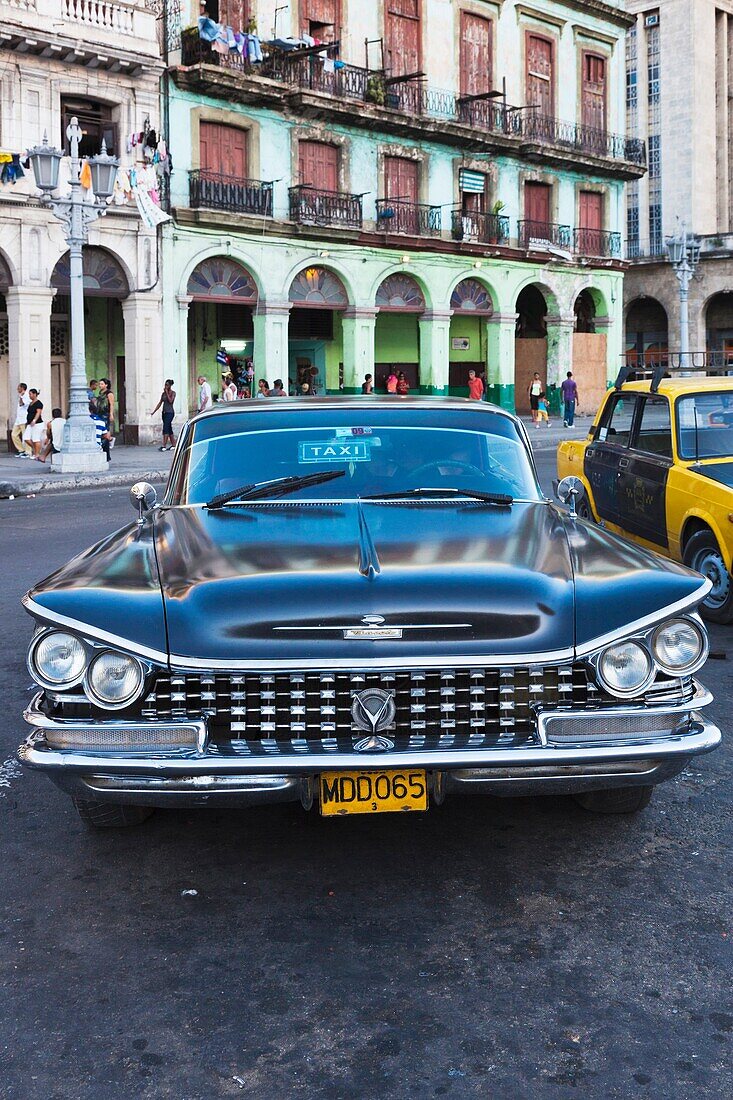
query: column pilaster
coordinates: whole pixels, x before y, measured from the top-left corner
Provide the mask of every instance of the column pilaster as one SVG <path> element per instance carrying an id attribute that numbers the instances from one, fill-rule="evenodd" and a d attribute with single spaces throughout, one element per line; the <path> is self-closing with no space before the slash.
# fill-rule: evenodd
<path id="1" fill-rule="evenodd" d="M 191 296 L 183 295 L 177 295 L 176 299 L 178 307 L 175 340 L 175 346 L 173 350 L 171 375 L 176 383 L 176 414 L 187 420 L 195 403 L 192 401 L 190 372 L 190 350 L 188 344 L 188 320 L 189 308 L 193 300 Z"/>
<path id="2" fill-rule="evenodd" d="M 288 301 L 277 303 L 259 303 L 254 314 L 254 345 L 253 362 L 255 373 L 253 381 L 255 388 L 259 377 L 264 377 L 272 384 L 276 378 L 282 379 L 285 390 L 289 393 L 289 350 L 288 335 L 289 317 L 291 305 Z"/>
<path id="3" fill-rule="evenodd" d="M 486 370 L 488 397 L 490 401 L 510 411 L 515 412 L 515 346 L 517 313 L 496 313 L 487 319 L 487 355 Z"/>
<path id="4" fill-rule="evenodd" d="M 372 307 L 351 307 L 344 312 L 342 318 L 344 375 L 343 380 L 343 392 L 347 394 L 360 393 L 365 374 L 370 373 L 374 376 L 375 348 L 375 331 L 377 310 Z"/>
<path id="5" fill-rule="evenodd" d="M 47 410 L 50 418 L 52 398 L 51 367 L 50 322 L 54 290 L 49 287 L 10 286 L 6 294 L 9 342 L 8 405 L 14 416 L 17 405 L 17 384 L 21 381 L 26 382 L 29 388 L 38 388 L 44 407 L 44 415 Z M 68 410 L 68 392 L 60 394 L 62 411 L 66 414 Z"/>
<path id="6" fill-rule="evenodd" d="M 574 314 L 555 314 L 547 317 L 547 360 L 546 375 L 547 393 L 551 412 L 560 415 L 560 386 L 568 371 L 573 371 L 573 343 L 572 339 L 575 323 Z"/>
<path id="7" fill-rule="evenodd" d="M 175 377 L 177 394 L 179 378 L 170 374 L 166 359 L 163 353 L 160 327 L 161 307 L 160 296 L 147 293 L 132 293 L 122 303 L 125 356 L 125 403 L 126 419 L 124 427 L 125 442 L 142 444 L 154 442 L 159 436 L 159 422 L 150 416 L 150 410 L 156 403 L 162 389 L 165 377 Z"/>
<path id="8" fill-rule="evenodd" d="M 448 381 L 450 338 L 450 322 L 452 311 L 426 310 L 419 318 L 420 392 L 445 395 L 448 391 Z"/>

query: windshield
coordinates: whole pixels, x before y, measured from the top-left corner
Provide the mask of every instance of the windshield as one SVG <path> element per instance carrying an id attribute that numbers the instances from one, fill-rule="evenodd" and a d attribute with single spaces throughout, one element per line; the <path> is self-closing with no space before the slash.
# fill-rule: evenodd
<path id="1" fill-rule="evenodd" d="M 243 410 L 207 418 L 191 426 L 174 471 L 167 501 L 176 504 L 200 504 L 244 486 L 281 478 L 342 471 L 344 476 L 297 488 L 288 495 L 297 498 L 348 500 L 418 488 L 457 489 L 506 494 L 516 498 L 538 500 L 540 495 L 525 448 L 510 418 L 489 412 L 442 415 L 434 410 L 409 413 L 387 409 L 366 410 L 323 408 L 252 413 Z"/>
<path id="2" fill-rule="evenodd" d="M 733 390 L 717 392 L 704 392 L 679 398 L 677 402 L 677 424 L 679 456 L 683 459 L 733 457 Z"/>

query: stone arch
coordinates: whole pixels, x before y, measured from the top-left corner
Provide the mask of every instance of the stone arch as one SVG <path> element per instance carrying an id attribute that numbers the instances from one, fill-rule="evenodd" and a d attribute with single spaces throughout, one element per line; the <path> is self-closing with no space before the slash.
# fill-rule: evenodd
<path id="1" fill-rule="evenodd" d="M 424 313 L 426 306 L 426 300 L 420 281 L 409 272 L 397 271 L 383 279 L 377 288 L 375 296 L 375 304 L 378 309 L 386 311 L 410 313 Z"/>
<path id="2" fill-rule="evenodd" d="M 287 289 L 286 300 L 289 300 L 289 291 L 302 272 L 317 269 L 329 273 L 336 278 L 341 285 L 345 293 L 348 306 L 355 304 L 355 295 L 351 275 L 341 264 L 330 259 L 326 260 L 319 257 L 315 257 L 307 263 L 300 261 L 291 268 L 284 278 L 282 285 Z M 345 308 L 343 305 L 336 308 Z"/>
<path id="3" fill-rule="evenodd" d="M 562 314 L 564 304 L 558 291 L 556 290 L 546 282 L 539 280 L 535 277 L 529 276 L 516 286 L 514 293 L 514 299 L 515 307 L 522 293 L 528 288 L 535 288 L 542 296 L 545 300 L 547 307 L 547 313 L 551 316 L 557 316 Z"/>
<path id="4" fill-rule="evenodd" d="M 547 338 L 547 318 L 551 308 L 540 284 L 534 283 L 527 283 L 517 294 L 515 307 L 517 312 L 516 331 L 517 338 L 524 339 L 536 339 Z"/>
<path id="5" fill-rule="evenodd" d="M 469 276 L 457 281 L 452 290 L 449 301 L 449 307 L 454 313 L 465 314 L 472 313 L 490 316 L 495 311 L 496 297 L 490 286 L 481 277 Z"/>
<path id="6" fill-rule="evenodd" d="M 704 305 L 704 315 L 706 350 L 724 354 L 726 363 L 733 362 L 733 292 L 729 289 L 722 289 L 710 295 Z"/>
<path id="7" fill-rule="evenodd" d="M 627 356 L 634 355 L 640 363 L 650 362 L 668 353 L 668 341 L 669 323 L 667 311 L 661 302 L 652 296 L 642 295 L 632 300 L 627 307 L 625 317 L 625 349 Z"/>
<path id="8" fill-rule="evenodd" d="M 349 306 L 349 295 L 340 276 L 329 268 L 319 265 L 312 265 L 299 270 L 291 281 L 288 291 L 288 299 L 294 306 L 308 308 L 342 310 Z"/>
<path id="9" fill-rule="evenodd" d="M 105 248 L 94 246 L 88 246 L 83 249 L 84 294 L 88 297 L 104 297 L 122 300 L 127 298 L 131 290 L 131 282 L 125 266 L 118 256 Z M 51 274 L 51 287 L 64 296 L 70 293 L 70 255 L 67 250 L 57 261 Z"/>
<path id="10" fill-rule="evenodd" d="M 0 251 L 0 295 L 5 295 L 14 282 L 12 273 L 9 262 L 5 258 L 4 254 Z"/>
<path id="11" fill-rule="evenodd" d="M 194 271 L 208 260 L 216 258 L 231 260 L 240 265 L 250 276 L 256 288 L 258 302 L 264 298 L 264 289 L 261 277 L 256 269 L 251 263 L 248 257 L 240 255 L 235 251 L 228 252 L 224 257 L 221 252 L 220 245 L 200 249 L 190 257 L 189 262 L 184 266 L 178 290 L 178 297 L 185 298 L 188 294 L 188 283 Z"/>
<path id="12" fill-rule="evenodd" d="M 214 255 L 201 260 L 193 269 L 189 275 L 186 286 L 186 292 L 193 300 L 256 306 L 258 298 L 258 290 L 257 285 L 251 273 L 243 264 L 229 256 Z"/>
<path id="13" fill-rule="evenodd" d="M 373 282 L 370 299 L 370 304 L 375 303 L 378 292 L 385 282 L 395 276 L 408 276 L 420 289 L 424 302 L 424 309 L 429 310 L 435 308 L 436 296 L 428 285 L 423 277 L 414 272 L 404 265 L 399 265 L 383 271 L 379 277 Z M 441 301 L 443 296 L 437 296 Z"/>

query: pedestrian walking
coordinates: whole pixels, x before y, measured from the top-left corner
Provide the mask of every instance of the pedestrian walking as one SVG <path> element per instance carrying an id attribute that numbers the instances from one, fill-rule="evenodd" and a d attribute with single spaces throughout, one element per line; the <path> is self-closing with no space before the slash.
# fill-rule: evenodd
<path id="1" fill-rule="evenodd" d="M 563 422 L 565 427 L 573 427 L 576 405 L 579 399 L 578 392 L 578 388 L 571 371 L 568 371 L 566 377 L 561 386 L 561 393 L 564 405 L 564 418 Z"/>
<path id="2" fill-rule="evenodd" d="M 549 402 L 544 392 L 540 397 L 538 402 L 537 419 L 537 425 L 538 427 L 544 422 L 549 429 Z"/>
<path id="3" fill-rule="evenodd" d="M 204 375 L 197 376 L 197 382 L 199 386 L 199 403 L 197 412 L 202 413 L 213 406 L 213 401 L 211 387 Z"/>
<path id="4" fill-rule="evenodd" d="M 97 394 L 99 383 L 97 379 L 91 379 L 87 391 L 87 396 L 90 404 L 95 405 Z"/>
<path id="5" fill-rule="evenodd" d="M 53 455 L 57 454 L 61 451 L 63 440 L 63 432 L 66 421 L 62 415 L 62 411 L 59 407 L 52 410 L 52 418 L 46 425 L 46 440 L 37 459 L 38 461 L 45 462 L 49 454 Z"/>
<path id="6" fill-rule="evenodd" d="M 237 396 L 237 388 L 234 382 L 231 374 L 221 374 L 221 399 L 228 402 L 236 400 Z"/>
<path id="7" fill-rule="evenodd" d="M 162 445 L 158 451 L 165 451 L 173 449 L 175 445 L 172 425 L 175 414 L 174 404 L 176 397 L 176 392 L 173 388 L 175 380 L 167 379 L 164 384 L 164 388 L 158 403 L 149 415 L 153 416 L 160 408 L 162 417 Z"/>
<path id="8" fill-rule="evenodd" d="M 361 387 L 361 391 L 363 395 L 372 394 L 373 392 L 373 377 L 371 373 L 367 373 L 365 377 Z"/>
<path id="9" fill-rule="evenodd" d="M 115 400 L 111 386 L 111 382 L 108 378 L 100 379 L 96 398 L 93 403 L 96 413 L 103 421 L 105 425 L 105 431 L 102 437 L 102 448 L 106 455 L 107 461 L 111 462 L 111 450 L 113 445 L 114 435 Z"/>
<path id="10" fill-rule="evenodd" d="M 482 380 L 476 373 L 475 369 L 470 369 L 468 375 L 468 395 L 471 400 L 482 400 L 484 393 L 484 385 Z"/>
<path id="11" fill-rule="evenodd" d="M 533 423 L 538 427 L 538 419 L 537 415 L 539 399 L 544 390 L 539 373 L 535 372 L 531 381 L 527 389 Z"/>
<path id="12" fill-rule="evenodd" d="M 386 382 L 386 389 L 387 393 L 395 394 L 397 391 L 398 376 L 392 367 L 390 370 Z"/>
<path id="13" fill-rule="evenodd" d="M 268 397 L 270 393 L 269 384 L 265 379 L 258 379 L 258 391 L 255 398 L 262 399 Z"/>
<path id="14" fill-rule="evenodd" d="M 43 439 L 44 427 L 42 417 L 43 404 L 39 397 L 39 391 L 32 387 L 28 392 L 30 400 L 26 410 L 26 425 L 23 437 L 26 453 L 26 457 L 30 458 L 39 455 Z"/>
<path id="15" fill-rule="evenodd" d="M 16 410 L 14 422 L 11 433 L 11 437 L 13 445 L 16 449 L 16 457 L 28 457 L 24 446 L 23 439 L 24 434 L 27 423 L 27 408 L 30 402 L 28 395 L 28 388 L 26 383 L 20 382 L 17 387 L 18 400 Z"/>
<path id="16" fill-rule="evenodd" d="M 399 371 L 397 376 L 396 393 L 400 395 L 408 395 L 410 391 L 410 388 L 405 375 L 403 371 Z"/>

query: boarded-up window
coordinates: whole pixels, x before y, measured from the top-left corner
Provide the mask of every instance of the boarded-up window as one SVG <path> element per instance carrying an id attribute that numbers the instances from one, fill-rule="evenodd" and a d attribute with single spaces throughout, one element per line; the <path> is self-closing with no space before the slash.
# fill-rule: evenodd
<path id="1" fill-rule="evenodd" d="M 404 75 L 414 73 L 420 70 L 420 36 L 421 32 L 420 11 L 421 0 L 386 0 L 385 9 L 385 63 L 390 75 Z"/>
<path id="2" fill-rule="evenodd" d="M 322 190 L 338 192 L 338 148 L 325 143 L 308 141 L 300 141 L 299 146 L 299 183 Z"/>
<path id="3" fill-rule="evenodd" d="M 202 171 L 237 179 L 247 179 L 247 131 L 238 128 L 216 123 L 202 122 L 200 126 L 200 166 Z"/>
<path id="4" fill-rule="evenodd" d="M 400 199 L 412 203 L 418 203 L 419 187 L 419 167 L 418 162 L 402 157 L 385 157 L 384 163 L 385 171 L 385 198 Z"/>
<path id="5" fill-rule="evenodd" d="M 537 226 L 547 226 L 551 221 L 551 185 L 537 182 L 526 182 L 524 189 L 524 201 L 525 219 Z M 538 235 L 535 230 L 532 235 Z"/>
<path id="6" fill-rule="evenodd" d="M 585 52 L 582 58 L 582 71 L 583 75 L 581 100 L 582 124 L 587 127 L 602 130 L 606 127 L 606 62 L 605 58 Z"/>
<path id="7" fill-rule="evenodd" d="M 490 20 L 462 10 L 460 32 L 460 83 L 462 95 L 477 95 L 490 91 L 492 87 L 492 25 Z"/>
<path id="8" fill-rule="evenodd" d="M 529 33 L 526 40 L 526 78 L 527 104 L 537 107 L 533 114 L 550 117 L 554 116 L 554 46 L 551 40 Z"/>

